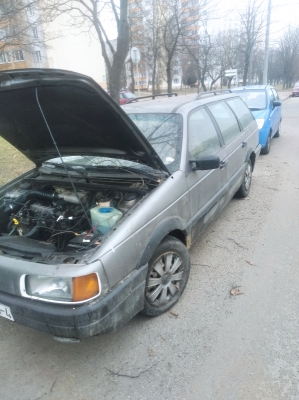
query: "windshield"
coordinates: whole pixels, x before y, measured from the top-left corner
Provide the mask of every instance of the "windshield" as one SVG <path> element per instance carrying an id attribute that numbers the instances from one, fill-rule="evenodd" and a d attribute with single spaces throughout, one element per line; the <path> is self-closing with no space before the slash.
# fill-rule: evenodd
<path id="1" fill-rule="evenodd" d="M 179 167 L 181 150 L 182 134 L 182 116 L 178 114 L 148 113 L 138 113 L 134 114 L 129 114 L 129 116 L 147 139 L 156 152 L 167 167 L 171 173 L 180 168 Z"/>
<path id="2" fill-rule="evenodd" d="M 253 109 L 257 110 L 266 108 L 266 96 L 265 91 L 258 91 L 254 90 L 256 91 L 237 91 L 237 93 L 245 102 L 249 108 L 253 110 Z"/>

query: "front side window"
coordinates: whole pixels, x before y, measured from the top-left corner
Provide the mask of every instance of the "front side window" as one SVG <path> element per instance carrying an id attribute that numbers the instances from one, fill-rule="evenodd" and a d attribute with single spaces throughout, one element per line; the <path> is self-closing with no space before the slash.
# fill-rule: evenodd
<path id="1" fill-rule="evenodd" d="M 273 90 L 269 90 L 269 100 L 270 106 L 273 106 L 274 99 L 274 95 L 272 91 Z"/>
<path id="2" fill-rule="evenodd" d="M 199 157 L 203 155 L 209 155 L 213 154 L 219 150 L 221 146 L 219 140 L 216 129 L 210 117 L 205 109 L 201 108 L 192 113 L 189 118 L 188 123 L 188 128 L 189 154 L 191 158 L 195 158 Z"/>
<path id="3" fill-rule="evenodd" d="M 182 133 L 182 116 L 178 114 L 150 113 L 129 114 L 129 116 L 137 126 L 170 171 L 173 172 L 179 168 L 181 151 Z"/>
<path id="4" fill-rule="evenodd" d="M 274 88 L 270 89 L 272 90 L 274 96 L 274 100 L 276 101 L 279 101 L 279 97 L 277 92 Z"/>
<path id="5" fill-rule="evenodd" d="M 231 108 L 237 116 L 244 130 L 254 119 L 250 111 L 244 102 L 239 98 L 234 98 L 226 101 L 227 103 Z"/>
<path id="6" fill-rule="evenodd" d="M 216 121 L 219 127 L 223 137 L 225 144 L 226 144 L 235 138 L 240 133 L 240 129 L 237 121 L 235 116 L 231 110 L 225 102 L 219 102 L 214 104 L 208 106 L 208 107 Z"/>

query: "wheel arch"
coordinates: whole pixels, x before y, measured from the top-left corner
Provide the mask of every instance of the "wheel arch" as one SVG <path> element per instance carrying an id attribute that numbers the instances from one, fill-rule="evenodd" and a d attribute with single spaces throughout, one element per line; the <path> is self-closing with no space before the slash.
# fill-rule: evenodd
<path id="1" fill-rule="evenodd" d="M 246 161 L 250 160 L 252 165 L 252 170 L 253 172 L 254 168 L 256 160 L 256 155 L 253 148 L 250 148 L 247 153 Z"/>
<path id="2" fill-rule="evenodd" d="M 137 269 L 149 262 L 152 255 L 156 249 L 166 236 L 172 236 L 180 240 L 188 249 L 190 246 L 190 237 L 189 233 L 185 229 L 186 224 L 181 218 L 177 217 L 171 217 L 166 219 L 160 224 L 155 228 L 150 237 L 141 256 L 137 265 Z"/>

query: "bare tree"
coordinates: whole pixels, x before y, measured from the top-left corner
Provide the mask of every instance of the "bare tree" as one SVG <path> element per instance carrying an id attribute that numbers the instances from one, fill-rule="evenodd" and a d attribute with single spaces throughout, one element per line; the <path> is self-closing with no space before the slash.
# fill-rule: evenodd
<path id="1" fill-rule="evenodd" d="M 299 27 L 288 27 L 284 34 L 279 40 L 277 52 L 281 61 L 283 73 L 283 88 L 287 88 L 291 86 L 293 82 L 297 79 L 298 75 L 299 65 Z"/>
<path id="2" fill-rule="evenodd" d="M 253 56 L 253 50 L 255 46 L 262 42 L 264 36 L 264 32 L 266 24 L 267 17 L 265 9 L 265 4 L 264 0 L 248 0 L 244 8 L 235 8 L 239 20 L 241 24 L 241 35 L 239 44 L 238 49 L 243 55 L 244 59 L 244 65 L 243 82 L 244 86 L 247 82 L 247 79 L 252 80 L 251 71 Z"/>
<path id="3" fill-rule="evenodd" d="M 213 45 L 211 37 L 211 33 L 208 28 L 208 21 L 213 20 L 217 4 L 213 1 L 206 0 L 208 1 L 200 1 L 196 2 L 184 11 L 189 12 L 189 20 L 190 24 L 186 26 L 182 33 L 182 42 L 186 52 L 193 61 L 196 67 L 198 81 L 205 92 L 207 90 L 206 83 L 206 77 L 207 77 L 210 65 L 210 55 Z M 198 89 L 199 91 L 199 84 Z"/>
<path id="4" fill-rule="evenodd" d="M 172 93 L 172 63 L 176 53 L 177 53 L 178 49 L 182 47 L 182 42 L 181 37 L 183 32 L 184 32 L 193 24 L 193 20 L 189 18 L 191 12 L 184 7 L 183 8 L 181 0 L 165 0 L 160 4 L 161 12 L 161 23 L 162 41 L 165 54 L 167 89 L 168 93 Z"/>
<path id="5" fill-rule="evenodd" d="M 40 0 L 40 6 L 42 10 L 44 20 L 52 21 L 62 14 L 69 14 L 69 26 L 80 29 L 80 31 L 88 31 L 95 36 L 101 45 L 102 53 L 106 66 L 111 97 L 118 102 L 121 79 L 125 61 L 129 48 L 129 34 L 128 11 L 128 0 L 120 0 L 118 4 L 113 0 Z M 108 35 L 107 26 L 104 22 L 107 14 L 111 15 L 110 25 L 115 24 L 117 35 L 116 40 L 111 40 Z"/>

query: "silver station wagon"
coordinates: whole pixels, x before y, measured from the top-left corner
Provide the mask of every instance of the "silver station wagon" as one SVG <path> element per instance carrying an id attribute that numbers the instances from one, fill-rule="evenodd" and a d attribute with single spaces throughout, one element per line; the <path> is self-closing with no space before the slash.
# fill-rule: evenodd
<path id="1" fill-rule="evenodd" d="M 0 193 L 0 316 L 24 325 L 53 334 L 57 339 L 70 338 L 77 339 L 113 331 L 126 323 L 139 312 L 149 316 L 156 316 L 166 311 L 177 302 L 187 283 L 190 268 L 189 249 L 193 242 L 216 217 L 234 195 L 245 197 L 249 193 L 254 165 L 260 152 L 259 135 L 256 122 L 244 102 L 235 94 L 207 95 L 198 100 L 187 101 L 179 97 L 141 101 L 120 107 L 90 77 L 66 71 L 46 69 L 25 69 L 0 72 L 0 135 L 35 164 L 35 168 L 2 187 Z"/>

